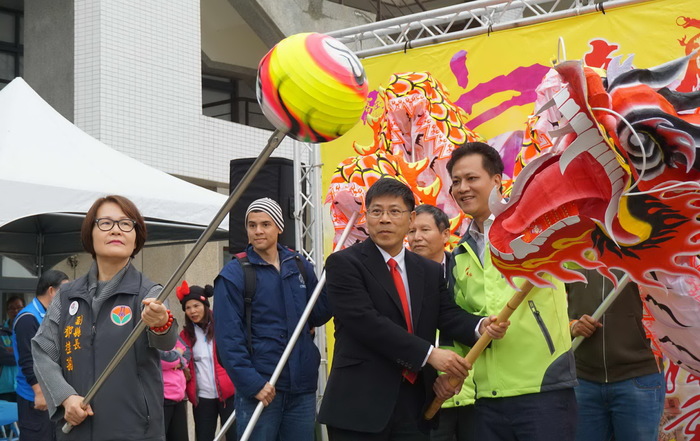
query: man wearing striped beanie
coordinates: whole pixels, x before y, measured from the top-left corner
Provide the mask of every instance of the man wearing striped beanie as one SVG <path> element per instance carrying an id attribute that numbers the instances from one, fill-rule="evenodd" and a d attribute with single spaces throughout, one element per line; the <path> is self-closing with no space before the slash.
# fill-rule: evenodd
<path id="1" fill-rule="evenodd" d="M 214 301 L 214 317 L 216 341 L 220 360 L 236 387 L 235 402 L 238 436 L 241 437 L 258 403 L 262 402 L 267 408 L 261 415 L 250 438 L 251 441 L 276 440 L 313 441 L 314 435 L 316 389 L 320 355 L 312 339 L 311 328 L 325 324 L 331 316 L 325 292 L 319 297 L 308 322 L 275 386 L 268 382 L 288 342 L 317 283 L 313 266 L 296 252 L 280 245 L 277 240 L 285 226 L 280 204 L 269 198 L 261 198 L 252 202 L 246 210 L 245 223 L 249 243 L 243 256 L 239 255 L 225 266 L 215 280 Z M 254 272 L 254 294 L 248 302 L 251 287 L 247 285 L 250 280 L 251 268 Z"/>

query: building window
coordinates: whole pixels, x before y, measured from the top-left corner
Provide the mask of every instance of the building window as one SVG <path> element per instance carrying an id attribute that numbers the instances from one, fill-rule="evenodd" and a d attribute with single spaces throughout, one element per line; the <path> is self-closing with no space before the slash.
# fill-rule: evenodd
<path id="1" fill-rule="evenodd" d="M 4 8 L 0 8 L 0 90 L 16 77 L 21 76 L 23 71 L 23 16 L 22 12 Z"/>
<path id="2" fill-rule="evenodd" d="M 245 82 L 241 80 L 205 75 L 202 78 L 202 102 L 204 115 L 250 126 L 270 130 L 274 129 L 264 116 L 256 98 L 255 89 Z"/>

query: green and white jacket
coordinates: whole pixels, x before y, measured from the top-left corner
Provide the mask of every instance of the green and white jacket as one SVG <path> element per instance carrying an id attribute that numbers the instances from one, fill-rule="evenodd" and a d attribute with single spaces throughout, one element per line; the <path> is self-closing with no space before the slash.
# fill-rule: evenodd
<path id="1" fill-rule="evenodd" d="M 445 403 L 444 407 L 463 406 L 473 404 L 475 398 L 501 398 L 569 388 L 577 385 L 574 359 L 568 325 L 567 298 L 563 282 L 551 279 L 554 288 L 534 288 L 510 318 L 511 324 L 503 340 L 493 340 L 477 360 L 460 393 Z M 515 292 L 504 277 L 492 264 L 488 243 L 484 251 L 484 265 L 475 253 L 476 245 L 470 234 L 466 234 L 453 252 L 449 276 L 456 303 L 469 312 L 485 316 L 498 314 Z M 451 349 L 464 356 L 470 349 L 458 343 L 441 341 L 441 347 Z"/>

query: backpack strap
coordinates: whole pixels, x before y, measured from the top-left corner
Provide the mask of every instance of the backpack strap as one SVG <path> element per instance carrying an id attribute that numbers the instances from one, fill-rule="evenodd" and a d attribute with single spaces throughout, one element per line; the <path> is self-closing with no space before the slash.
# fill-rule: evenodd
<path id="1" fill-rule="evenodd" d="M 307 277 L 306 269 L 299 254 L 295 254 L 294 259 L 299 271 L 302 276 L 305 283 L 306 284 L 308 280 Z"/>
<path id="2" fill-rule="evenodd" d="M 246 334 L 247 346 L 250 354 L 252 354 L 252 303 L 256 290 L 256 277 L 255 270 L 248 258 L 246 252 L 242 252 L 235 255 L 235 257 L 243 269 L 244 275 L 244 312 L 246 324 Z"/>
<path id="3" fill-rule="evenodd" d="M 252 346 L 252 303 L 256 290 L 256 278 L 255 269 L 248 259 L 246 252 L 241 252 L 234 256 L 242 267 L 244 274 L 244 312 L 246 324 L 246 335 L 247 345 L 250 355 L 253 351 Z M 303 278 L 305 283 L 307 283 L 307 274 L 306 269 L 299 254 L 295 254 L 294 259 L 299 271 Z"/>

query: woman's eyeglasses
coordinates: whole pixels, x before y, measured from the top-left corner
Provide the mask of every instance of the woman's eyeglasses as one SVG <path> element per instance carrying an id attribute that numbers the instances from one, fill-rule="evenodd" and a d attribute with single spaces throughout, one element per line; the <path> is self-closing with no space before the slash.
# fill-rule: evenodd
<path id="1" fill-rule="evenodd" d="M 111 231 L 116 223 L 121 232 L 131 232 L 135 228 L 136 222 L 131 219 L 123 219 L 115 221 L 115 220 L 108 218 L 100 218 L 95 221 L 98 228 L 102 231 Z"/>

